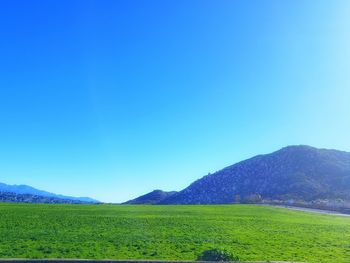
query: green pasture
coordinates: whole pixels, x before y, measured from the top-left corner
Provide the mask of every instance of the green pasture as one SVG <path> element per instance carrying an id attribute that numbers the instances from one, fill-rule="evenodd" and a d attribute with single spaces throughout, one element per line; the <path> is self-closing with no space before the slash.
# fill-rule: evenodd
<path id="1" fill-rule="evenodd" d="M 245 261 L 285 261 L 350 263 L 350 218 L 294 211 L 281 208 L 249 205 L 173 206 L 90 205 L 49 205 L 0 203 L 0 258 L 62 258 L 101 259 L 194 260 L 204 250 L 215 248 L 229 250 Z"/>

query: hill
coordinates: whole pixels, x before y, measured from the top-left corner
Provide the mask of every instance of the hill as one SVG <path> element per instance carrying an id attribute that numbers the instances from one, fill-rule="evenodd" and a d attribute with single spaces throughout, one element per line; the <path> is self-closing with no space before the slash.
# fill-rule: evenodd
<path id="1" fill-rule="evenodd" d="M 256 202 L 264 200 L 293 201 L 304 201 L 309 202 L 317 200 L 350 200 L 350 153 L 336 150 L 319 149 L 308 146 L 289 146 L 270 154 L 260 155 L 225 168 L 213 174 L 208 175 L 196 181 L 185 189 L 160 202 L 162 204 L 219 204 L 241 202 Z"/>
<path id="2" fill-rule="evenodd" d="M 161 202 L 167 198 L 168 198 L 177 193 L 176 191 L 167 192 L 160 190 L 155 190 L 147 194 L 141 196 L 132 200 L 130 200 L 124 203 L 125 204 L 156 204 L 160 202 Z"/>
<path id="3" fill-rule="evenodd" d="M 240 162 L 208 175 L 196 181 L 183 190 L 172 195 L 158 202 L 157 204 L 218 204 L 241 203 L 268 203 L 297 204 L 302 206 L 331 209 L 341 211 L 347 211 L 350 206 L 350 153 L 338 150 L 320 149 L 303 145 L 289 146 L 270 154 L 259 155 L 247 160 Z M 137 203 L 142 203 L 143 198 L 140 198 Z"/>
<path id="4" fill-rule="evenodd" d="M 71 203 L 98 203 L 100 202 L 96 200 L 88 197 L 76 197 L 60 195 L 37 189 L 27 185 L 10 185 L 2 183 L 0 183 L 0 193 L 4 194 L 5 193 L 9 194 L 12 193 L 13 195 L 18 197 L 18 200 L 22 200 L 21 194 L 22 195 L 24 195 L 28 197 L 31 196 L 41 197 L 42 200 L 45 200 L 45 198 L 52 198 L 52 200 L 58 199 L 57 200 L 57 201 L 61 200 L 65 200 L 65 201 L 61 203 L 67 203 L 66 200 L 71 200 Z M 3 200 L 6 201 L 6 197 L 2 196 Z"/>

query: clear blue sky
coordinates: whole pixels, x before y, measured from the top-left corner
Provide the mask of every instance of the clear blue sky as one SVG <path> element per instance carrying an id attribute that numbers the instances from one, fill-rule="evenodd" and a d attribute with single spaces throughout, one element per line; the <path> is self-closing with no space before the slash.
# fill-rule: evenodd
<path id="1" fill-rule="evenodd" d="M 256 154 L 267 153 L 292 144 L 306 144 L 318 147 L 350 150 L 350 1 L 281 1 L 207 1 L 203 0 L 135 1 L 131 0 L 119 1 L 19 1 L 10 0 L 0 2 L 0 182 L 15 184 L 27 184 L 56 193 L 94 197 L 103 201 L 120 202 L 155 189 L 180 190 L 199 177 Z"/>

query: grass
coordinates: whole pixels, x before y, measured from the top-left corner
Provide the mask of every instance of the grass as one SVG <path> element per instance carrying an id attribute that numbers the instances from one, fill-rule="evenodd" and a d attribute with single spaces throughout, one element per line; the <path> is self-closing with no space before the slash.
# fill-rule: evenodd
<path id="1" fill-rule="evenodd" d="M 213 248 L 225 249 L 239 256 L 242 260 L 249 261 L 269 260 L 274 261 L 331 262 L 350 262 L 350 218 L 308 213 L 288 210 L 280 208 L 246 205 L 194 206 L 138 206 L 104 205 L 54 205 L 10 204 L 0 203 L 0 258 L 71 258 L 94 259 L 132 259 L 175 260 L 195 260 L 199 254 L 205 250 Z"/>

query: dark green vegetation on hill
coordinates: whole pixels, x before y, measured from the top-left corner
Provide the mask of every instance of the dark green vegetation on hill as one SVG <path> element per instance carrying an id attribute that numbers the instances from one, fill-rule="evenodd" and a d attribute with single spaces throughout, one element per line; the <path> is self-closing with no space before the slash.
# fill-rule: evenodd
<path id="1" fill-rule="evenodd" d="M 161 201 L 160 204 L 220 204 L 242 202 L 255 203 L 261 201 L 310 202 L 316 202 L 335 207 L 350 204 L 350 153 L 336 150 L 319 149 L 308 146 L 289 146 L 270 154 L 260 155 L 225 168 L 213 174 L 208 175 L 196 181 L 185 189 Z"/>
<path id="2" fill-rule="evenodd" d="M 350 258 L 350 218 L 346 218 L 301 212 L 269 207 L 241 205 L 203 206 L 172 206 L 88 205 L 42 205 L 1 203 L 0 208 L 0 258 L 77 258 L 100 259 L 151 259 L 174 260 L 195 260 L 203 251 L 214 248 L 230 251 L 244 260 L 272 260 L 346 263 Z"/>

